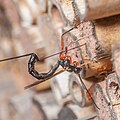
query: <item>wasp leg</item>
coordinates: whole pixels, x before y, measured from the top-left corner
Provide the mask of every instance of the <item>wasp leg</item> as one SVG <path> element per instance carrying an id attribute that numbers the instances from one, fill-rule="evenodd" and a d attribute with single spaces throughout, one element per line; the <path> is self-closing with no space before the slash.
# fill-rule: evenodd
<path id="1" fill-rule="evenodd" d="M 59 66 L 59 61 L 57 62 L 49 72 L 45 73 L 38 73 L 35 69 L 34 64 L 35 66 L 35 63 L 39 61 L 39 59 L 37 55 L 33 53 L 30 58 L 28 64 L 28 71 L 31 75 L 39 80 L 42 79 L 44 79 L 54 74 L 57 69 Z"/>
<path id="2" fill-rule="evenodd" d="M 75 68 L 74 67 L 74 71 L 77 75 L 78 74 L 81 72 L 82 68 L 83 67 L 77 67 L 79 64 L 79 62 L 75 61 L 74 60 L 73 64 Z"/>

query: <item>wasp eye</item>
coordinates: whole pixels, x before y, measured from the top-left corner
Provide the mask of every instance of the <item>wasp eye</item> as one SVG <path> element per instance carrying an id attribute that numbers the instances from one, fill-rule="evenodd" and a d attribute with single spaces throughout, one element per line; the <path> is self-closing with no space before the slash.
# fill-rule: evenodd
<path id="1" fill-rule="evenodd" d="M 67 68 L 70 64 L 70 61 L 67 59 L 67 61 L 66 59 L 64 63 L 65 65 Z"/>

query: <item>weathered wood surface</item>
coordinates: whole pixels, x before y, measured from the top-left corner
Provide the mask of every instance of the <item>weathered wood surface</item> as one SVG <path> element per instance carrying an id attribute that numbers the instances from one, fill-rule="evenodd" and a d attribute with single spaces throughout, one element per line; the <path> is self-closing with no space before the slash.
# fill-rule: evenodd
<path id="1" fill-rule="evenodd" d="M 120 1 L 118 0 L 115 1 L 111 0 L 95 0 L 97 1 L 91 0 L 73 0 L 73 6 L 75 10 L 75 14 L 76 12 L 78 16 L 79 15 L 81 21 L 86 20 L 93 20 L 102 18 L 115 15 L 120 14 L 120 5 L 119 7 Z"/>
<path id="2" fill-rule="evenodd" d="M 46 120 L 48 119 L 49 120 L 57 119 L 58 117 L 57 116 L 61 108 L 62 107 L 58 105 L 55 100 L 52 92 L 50 91 L 44 91 L 40 93 L 33 96 L 33 100 L 34 102 L 38 107 L 38 109 L 40 109 L 44 111 Z"/>
<path id="3" fill-rule="evenodd" d="M 62 10 L 63 13 L 65 18 L 66 19 L 68 24 L 73 24 L 74 20 L 75 20 L 75 16 L 74 11 L 72 4 L 72 1 L 66 0 L 62 1 L 60 1 L 60 3 Z"/>
<path id="4" fill-rule="evenodd" d="M 120 29 L 120 19 L 119 21 L 120 15 L 115 15 L 117 16 L 114 16 L 106 18 L 96 20 L 93 22 L 94 26 L 93 25 L 94 32 L 94 36 L 97 40 L 97 42 L 98 42 L 100 46 L 97 46 L 99 47 L 95 49 L 101 49 L 101 52 L 105 51 L 103 52 L 110 55 L 111 55 L 111 50 L 112 46 L 117 44 L 119 42 L 120 36 L 118 32 Z M 72 8 L 68 6 L 72 6 L 73 3 L 74 5 L 74 1 L 72 4 L 72 1 L 66 0 L 65 1 L 61 1 L 61 8 L 63 5 L 63 8 L 64 14 L 67 19 L 68 24 L 70 22 L 69 26 L 70 25 L 78 25 L 81 23 L 79 22 L 78 24 L 79 18 L 77 21 L 76 19 L 80 16 L 77 14 L 78 17 L 76 18 L 75 19 L 76 15 L 75 16 L 76 12 L 72 11 L 71 14 L 66 13 L 71 11 L 70 10 L 66 8 Z M 107 5 L 109 6 L 109 4 L 110 4 L 114 6 L 114 3 L 116 4 L 116 3 L 120 1 L 118 1 L 114 2 L 113 5 L 112 2 L 108 1 L 111 2 Z M 102 6 L 103 3 L 104 6 L 104 2 L 98 1 L 102 3 L 100 4 L 98 4 Z M 83 2 L 84 3 L 83 1 L 77 1 L 79 4 L 79 2 Z M 97 12 L 98 8 L 97 10 L 93 10 L 96 12 Z M 77 9 L 76 5 L 75 3 L 75 9 L 76 7 Z M 78 9 L 76 10 L 80 12 Z M 95 8 L 97 6 L 96 4 Z M 102 13 L 100 12 L 99 12 L 100 14 Z M 110 13 L 109 11 L 108 14 Z M 90 2 L 92 2 L 91 0 Z M 107 2 L 106 0 L 105 2 Z M 98 54 L 100 54 L 99 52 Z M 67 7 L 64 7 L 65 6 Z"/>
<path id="5" fill-rule="evenodd" d="M 99 84 L 98 83 L 95 87 L 94 95 L 95 101 L 97 105 L 99 108 L 98 110 L 96 107 L 97 111 L 98 115 L 97 114 L 98 118 L 98 119 L 102 120 L 100 119 L 106 120 L 106 119 L 110 120 L 115 118 L 115 117 L 112 110 L 111 111 L 111 106 L 110 108 L 109 103 L 104 93 L 102 88 L 103 86 L 102 84 L 102 86 Z"/>
<path id="6" fill-rule="evenodd" d="M 117 73 L 119 80 L 120 78 L 120 41 L 118 44 L 113 47 L 112 52 L 112 58 L 113 64 L 113 68 L 116 72 L 116 75 Z"/>
<path id="7" fill-rule="evenodd" d="M 89 89 L 92 82 L 98 82 L 100 77 L 103 75 L 103 79 L 106 77 L 104 76 L 109 74 L 106 72 L 111 72 L 112 68 L 112 62 L 114 62 L 114 69 L 119 77 L 117 78 L 112 74 L 106 78 L 107 86 L 105 81 L 98 84 L 95 90 L 95 96 L 96 96 L 95 100 L 97 105 L 102 108 L 98 110 L 98 117 L 94 116 L 93 112 L 95 112 L 94 108 L 90 109 L 88 107 L 84 108 L 78 108 L 70 107 L 79 119 L 86 119 L 94 117 L 101 119 L 112 119 L 119 118 L 119 89 L 118 89 L 116 93 L 116 88 L 119 88 L 119 80 L 120 76 L 119 61 L 119 45 L 116 45 L 119 43 L 120 37 L 119 33 L 120 29 L 120 20 L 119 22 L 120 14 L 112 17 L 96 20 L 92 22 L 88 21 L 89 22 L 83 22 L 80 24 L 80 17 L 78 11 L 83 13 L 82 19 L 95 19 L 108 16 L 117 13 L 111 12 L 105 13 L 102 17 L 101 13 L 97 14 L 99 9 L 97 9 L 93 14 L 92 10 L 97 8 L 94 6 L 90 6 L 92 8 L 91 11 L 87 11 L 88 13 L 85 17 L 83 8 L 78 4 L 84 4 L 84 0 L 79 0 L 81 1 L 74 0 L 73 3 L 69 0 L 60 1 L 54 0 L 46 2 L 45 0 L 39 0 L 41 1 L 36 3 L 44 3 L 44 5 L 38 8 L 37 6 L 34 12 L 34 3 L 30 12 L 30 9 L 31 5 L 27 2 L 22 1 L 18 2 L 20 11 L 17 14 L 17 9 L 15 8 L 15 4 L 11 3 L 9 7 L 13 6 L 12 9 L 14 12 L 14 14 L 7 14 L 10 12 L 6 6 L 5 17 L 11 17 L 9 21 L 13 26 L 15 34 L 14 35 L 14 43 L 16 46 L 16 51 L 19 45 L 21 48 L 15 53 L 23 53 L 37 49 L 36 52 L 38 52 L 39 57 L 44 56 L 48 54 L 53 54 L 55 52 L 60 50 L 60 38 L 62 31 L 66 31 L 74 25 L 78 25 L 78 28 L 68 33 L 64 36 L 67 46 L 71 41 L 75 43 L 80 38 L 79 44 L 87 44 L 82 49 L 83 58 L 86 59 L 86 63 L 90 61 L 89 66 L 85 65 L 85 71 L 83 71 L 83 77 L 88 78 L 92 76 L 97 77 L 91 81 L 89 79 L 85 80 L 86 85 L 93 95 L 93 86 Z M 29 77 L 29 74 L 24 77 L 22 75 L 27 73 L 26 65 L 27 61 L 24 60 L 19 62 L 21 68 L 22 76 L 18 71 L 19 75 L 16 74 L 17 84 L 23 88 L 23 86 L 29 83 L 33 80 L 32 77 Z M 52 114 L 56 119 L 57 117 L 54 112 L 50 115 L 49 112 L 51 109 L 51 105 L 54 104 L 55 106 L 55 112 L 59 113 L 58 112 L 59 107 L 55 105 L 55 101 L 50 101 L 54 97 L 50 94 L 43 94 L 49 97 L 43 104 L 41 97 L 35 98 L 40 107 L 41 103 L 48 116 L 52 118 Z M 59 102 L 61 101 L 62 105 L 68 105 L 71 101 L 73 99 L 69 92 L 68 85 L 66 89 L 68 90 L 66 93 L 64 87 L 67 86 L 62 84 L 65 82 L 56 82 L 60 89 L 59 93 L 62 93 Z M 43 72 L 48 70 L 56 61 L 59 57 L 55 57 L 46 61 L 48 66 L 46 68 L 45 63 L 36 64 L 37 69 Z M 80 90 L 78 87 L 80 86 L 73 86 L 73 95 L 75 90 L 79 90 L 79 94 L 78 101 L 81 102 L 81 98 L 86 98 L 88 97 L 84 89 Z M 72 56 L 73 61 L 83 60 L 80 57 L 80 50 L 77 49 L 68 53 Z M 37 87 L 37 91 L 45 90 L 50 87 L 50 80 L 48 83 L 42 84 Z M 22 8 L 28 12 L 28 18 L 24 13 Z M 100 60 L 103 56 L 103 58 L 107 55 L 111 56 L 109 58 Z M 91 100 L 86 99 L 86 104 L 91 104 Z M 3 5 L 10 2 L 10 0 L 5 0 Z M 106 0 L 97 7 L 101 8 Z M 86 96 L 82 96 L 80 92 L 83 91 Z M 69 48 L 73 47 L 78 44 L 73 44 L 73 46 L 69 46 Z M 18 15 L 20 15 L 22 19 L 22 25 L 21 20 Z M 89 6 L 93 0 L 88 0 L 90 2 Z M 91 111 L 91 114 L 88 112 L 84 114 L 87 111 Z M 9 28 L 8 31 L 12 28 L 8 25 Z M 17 70 L 13 70 L 14 75 L 16 71 Z M 113 86 L 109 87 L 112 82 Z M 114 7 L 114 3 L 110 10 Z M 113 8 L 120 7 L 118 5 Z M 41 17 L 38 17 L 40 12 Z M 21 80 L 24 81 L 21 85 Z M 50 109 L 47 112 L 47 107 Z M 42 52 L 47 53 L 47 54 L 43 54 Z M 18 43 L 20 39 L 21 43 Z M 22 108 L 16 108 L 19 110 Z M 106 9 L 104 7 L 103 11 Z M 87 45 L 87 50 L 85 49 Z M 26 82 L 23 80 L 26 79 Z M 83 11 L 79 11 L 82 9 Z M 56 87 L 54 91 L 57 89 Z M 12 106 L 16 106 L 15 104 Z M 26 43 L 29 42 L 29 44 Z M 25 68 L 25 70 L 22 69 Z"/>
<path id="8" fill-rule="evenodd" d="M 101 0 L 97 1 L 91 0 L 86 1 L 84 0 L 61 0 L 60 2 L 59 0 L 59 5 L 60 3 L 61 7 L 66 19 L 68 20 L 68 23 L 76 25 L 80 23 L 80 21 L 94 20 L 115 15 L 120 14 L 120 5 L 119 7 L 120 1 L 118 0 L 114 1 L 110 0 L 109 1 L 105 0 Z"/>
<path id="9" fill-rule="evenodd" d="M 64 105 L 72 102 L 71 94 L 69 92 L 69 86 L 68 88 L 69 80 L 69 76 L 70 74 L 66 72 L 62 73 L 54 77 L 51 82 L 51 88 L 57 103 L 61 106 L 65 106 Z"/>
<path id="10" fill-rule="evenodd" d="M 82 76 L 83 78 L 87 78 L 92 76 L 96 76 L 97 78 L 97 75 L 100 76 L 100 74 L 104 72 L 108 72 L 111 71 L 112 64 L 110 58 L 110 52 L 106 52 L 106 50 L 104 50 L 97 37 L 95 34 L 96 28 L 92 22 L 88 21 L 89 22 L 82 22 L 78 27 L 71 31 L 67 33 L 63 36 L 64 40 L 63 39 L 64 45 L 64 51 L 66 46 L 69 49 L 76 47 L 81 45 L 81 47 L 79 47 L 68 52 L 68 55 L 71 56 L 73 62 L 76 61 L 80 64 L 77 65 L 82 66 L 81 62 L 82 63 L 86 63 L 83 65 L 83 69 Z"/>
<path id="11" fill-rule="evenodd" d="M 117 16 L 114 16 L 102 19 L 96 20 L 94 24 L 95 25 L 95 29 L 97 40 L 98 38 L 99 44 L 104 48 L 102 49 L 106 51 L 106 52 L 111 54 L 111 51 L 112 47 L 118 44 L 120 39 L 120 36 L 118 31 L 120 31 L 120 15 L 115 15 Z"/>
<path id="12" fill-rule="evenodd" d="M 112 73 L 114 74 L 110 74 L 106 79 L 107 80 L 106 83 L 106 90 L 108 97 L 110 101 L 111 106 L 115 117 L 117 118 L 115 119 L 119 119 L 120 117 L 120 111 L 119 113 L 120 105 L 120 85 L 119 80 L 116 74 L 117 73 Z"/>
<path id="13" fill-rule="evenodd" d="M 105 119 L 119 120 L 120 116 L 119 112 L 120 104 L 120 91 L 119 80 L 116 74 L 117 73 L 112 73 L 106 77 L 105 81 L 103 81 L 99 83 L 95 86 L 94 93 L 94 98 L 97 105 L 100 109 L 97 109 L 97 115 L 99 119 L 102 119 L 107 120 Z"/>
<path id="14" fill-rule="evenodd" d="M 81 108 L 79 106 L 72 104 L 68 104 L 67 107 L 73 111 L 77 117 L 78 120 L 86 120 L 91 119 L 95 117 L 96 117 L 96 112 L 93 106 L 92 106 Z"/>
<path id="15" fill-rule="evenodd" d="M 86 90 L 83 86 L 77 75 L 75 75 L 71 74 L 69 78 L 69 86 L 70 94 L 72 98 L 72 99 L 74 102 L 76 104 L 82 108 L 85 107 L 91 106 L 93 103 L 93 102 L 88 94 Z M 93 97 L 93 90 L 94 86 L 93 82 L 89 80 L 90 81 L 87 81 L 83 79 L 84 82 L 92 97 Z"/>

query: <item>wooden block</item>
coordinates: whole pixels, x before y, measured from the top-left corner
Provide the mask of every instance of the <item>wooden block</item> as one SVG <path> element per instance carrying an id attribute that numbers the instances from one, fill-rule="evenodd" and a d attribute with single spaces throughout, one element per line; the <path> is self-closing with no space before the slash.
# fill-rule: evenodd
<path id="1" fill-rule="evenodd" d="M 92 76 L 100 76 L 101 72 L 103 74 L 108 72 L 111 71 L 112 67 L 112 64 L 109 56 L 110 52 L 106 52 L 103 48 L 104 48 L 103 46 L 99 44 L 99 40 L 96 37 L 94 33 L 95 33 L 95 29 L 96 29 L 93 23 L 89 21 L 87 22 L 83 22 L 76 28 L 65 34 L 64 34 L 62 42 L 64 43 L 63 49 L 64 51 L 66 46 L 69 49 L 71 49 L 78 46 L 79 47 L 70 51 L 68 51 L 68 56 L 71 56 L 72 60 L 72 62 L 77 61 L 79 64 L 79 66 L 82 66 L 81 62 L 82 63 L 86 63 L 83 66 L 82 77 L 84 78 L 88 78 Z"/>
<path id="2" fill-rule="evenodd" d="M 71 74 L 70 77 L 69 82 L 69 86 L 70 94 L 72 98 L 72 99 L 74 102 L 76 104 L 81 107 L 86 107 L 92 105 L 93 102 L 90 97 L 86 90 L 81 82 L 80 80 L 79 82 L 79 78 L 76 77 L 78 76 Z M 92 97 L 93 97 L 93 90 L 91 89 L 90 88 L 93 83 L 92 81 L 87 81 L 83 79 L 84 83 L 86 86 L 88 90 Z M 92 88 L 94 88 L 93 85 Z"/>
<path id="3" fill-rule="evenodd" d="M 72 102 L 71 94 L 69 92 L 69 85 L 68 87 L 70 77 L 68 76 L 71 75 L 67 72 L 63 72 L 65 73 L 62 73 L 56 76 L 52 79 L 51 84 L 52 91 L 57 102 L 60 106 L 63 106 L 67 104 Z"/>
<path id="4" fill-rule="evenodd" d="M 30 27 L 32 25 L 36 25 L 37 23 L 37 18 L 40 13 L 39 14 L 40 11 L 38 10 L 40 10 L 38 6 L 38 3 L 36 1 L 32 0 L 30 1 L 26 0 L 22 0 L 20 1 L 15 1 L 16 4 L 19 10 L 19 13 L 21 18 L 21 22 L 22 26 L 26 27 Z"/>
<path id="5" fill-rule="evenodd" d="M 52 24 L 51 19 L 49 16 L 45 15 L 44 15 L 40 17 L 39 20 L 39 24 L 40 30 L 42 34 L 44 44 L 48 47 L 45 48 L 46 52 L 47 55 L 51 55 L 51 54 L 55 53 L 60 50 L 59 45 L 60 47 L 58 40 L 58 39 L 55 32 Z M 47 60 L 45 61 L 47 61 L 47 65 L 49 65 L 49 66 L 53 65 L 56 60 L 57 60 L 58 56 L 53 56 L 55 57 L 50 58 Z M 46 34 L 47 32 L 47 36 Z"/>
<path id="6" fill-rule="evenodd" d="M 81 21 L 88 20 L 93 20 L 102 18 L 115 15 L 118 14 L 120 14 L 120 5 L 119 7 L 120 1 L 118 0 L 114 1 L 110 0 L 109 1 L 105 0 L 95 0 L 97 1 L 91 0 L 87 0 L 89 1 L 83 0 L 73 0 L 73 7 L 76 14 L 76 16 L 78 16 L 79 17 Z"/>
<path id="7" fill-rule="evenodd" d="M 77 119 L 77 117 L 73 111 L 69 108 L 67 107 L 63 107 L 59 113 L 58 115 L 58 119 L 61 120 L 65 120 L 69 119 L 70 120 Z"/>
<path id="8" fill-rule="evenodd" d="M 115 45 L 119 42 L 120 36 L 118 32 L 120 29 L 120 23 L 119 19 L 120 15 L 117 15 L 113 14 L 114 16 L 102 19 L 95 20 L 93 23 L 93 25 L 94 23 L 93 28 L 94 33 L 93 38 L 97 39 L 96 40 L 96 42 L 94 46 L 92 41 L 93 41 L 92 37 L 89 38 L 89 42 L 87 43 L 91 42 L 92 43 L 91 45 L 92 51 L 94 47 L 95 47 L 97 55 L 99 56 L 103 55 L 104 52 L 104 55 L 109 55 L 110 57 L 111 53 L 111 47 Z M 71 2 L 73 1 L 67 0 L 65 1 L 61 1 L 61 6 L 62 8 L 62 4 L 66 6 L 64 11 L 64 8 L 63 8 L 65 16 L 67 16 L 67 12 L 68 10 L 71 14 L 70 15 L 68 13 L 68 16 L 71 16 L 69 17 L 67 17 L 68 19 L 68 21 L 72 21 L 72 26 L 74 21 L 75 23 L 78 25 L 80 25 L 80 21 L 79 24 L 77 24 L 78 23 L 73 20 L 75 20 L 76 16 L 79 16 L 78 13 L 72 11 L 75 11 L 70 7 L 68 6 L 70 5 L 71 7 L 73 3 L 74 7 L 74 9 L 78 11 L 79 11 L 78 8 L 79 6 L 82 8 L 79 8 L 84 11 L 83 9 L 84 9 L 84 5 L 83 6 L 83 7 L 80 6 L 82 4 L 86 4 L 84 3 L 87 1 L 81 0 L 83 1 L 78 1 L 78 0 Z M 102 2 L 102 0 L 100 2 L 96 1 L 94 4 L 94 6 L 90 5 L 93 7 L 96 7 L 96 10 L 94 10 L 94 14 L 96 11 L 96 15 L 98 15 L 99 16 L 100 14 L 103 15 L 103 13 L 101 13 L 105 10 L 101 9 L 104 10 L 98 14 L 97 11 L 97 10 L 99 11 L 101 10 L 100 6 L 105 6 L 105 2 L 108 6 L 107 6 L 108 8 L 106 9 L 110 10 L 112 9 L 108 9 L 109 7 L 114 8 L 114 7 L 110 6 L 112 5 L 120 3 L 118 2 L 120 1 L 116 1 L 112 3 L 112 1 L 106 1 Z M 94 2 L 92 0 L 87 2 L 92 3 Z M 80 3 L 78 4 L 80 4 L 78 7 L 76 4 Z M 109 14 L 111 14 L 111 12 L 106 12 Z M 119 9 L 113 9 L 116 11 Z M 107 8 L 105 7 L 104 7 L 105 9 Z M 67 10 L 68 7 L 69 9 Z M 71 17 L 72 17 L 73 18 L 69 18 Z M 102 18 L 101 16 L 100 18 Z M 97 8 L 98 6 L 98 9 Z"/>
<path id="9" fill-rule="evenodd" d="M 111 106 L 114 112 L 114 115 L 116 115 L 116 118 L 119 119 L 120 117 L 120 111 L 119 113 L 120 105 L 120 84 L 117 76 L 116 73 L 113 73 L 109 75 L 108 76 L 106 79 L 106 86 L 107 94 L 109 98 Z"/>
<path id="10" fill-rule="evenodd" d="M 96 36 L 100 46 L 102 46 L 102 48 L 105 52 L 106 50 L 106 53 L 111 55 L 111 50 L 112 46 L 114 46 L 118 44 L 120 40 L 120 36 L 118 31 L 120 30 L 120 22 L 119 18 L 120 20 L 120 15 L 115 15 L 117 16 L 114 16 L 102 19 L 96 20 L 94 24 L 95 26 L 95 30 Z"/>
<path id="11" fill-rule="evenodd" d="M 9 101 L 8 107 L 9 109 L 9 115 L 10 113 L 9 119 L 13 120 L 12 119 L 18 120 L 23 119 L 25 120 L 30 119 L 32 119 L 30 118 L 37 120 L 41 120 L 45 119 L 44 112 L 44 111 L 37 107 L 37 105 L 33 103 L 32 99 L 33 95 L 33 92 L 29 91 L 28 93 L 20 94 L 12 97 Z"/>
<path id="12" fill-rule="evenodd" d="M 63 13 L 66 20 L 68 24 L 72 24 L 71 25 L 75 23 L 74 20 L 75 20 L 75 16 L 72 4 L 72 0 L 63 0 L 59 2 L 61 6 L 62 10 Z"/>
<path id="13" fill-rule="evenodd" d="M 20 18 L 18 10 L 15 3 L 14 2 L 14 1 L 9 0 L 5 0 L 0 2 L 1 4 L 4 8 L 5 13 L 8 18 L 10 23 L 11 23 L 14 28 L 19 26 L 20 24 Z"/>
<path id="14" fill-rule="evenodd" d="M 118 77 L 120 80 L 120 41 L 117 45 L 113 46 L 112 53 L 113 69 L 115 70 Z"/>
<path id="15" fill-rule="evenodd" d="M 115 15 L 120 14 L 120 7 L 117 5 L 120 4 L 120 1 L 119 0 L 115 1 L 109 0 L 111 1 L 103 0 L 96 1 L 90 0 L 87 1 L 83 0 L 61 0 L 57 2 L 60 3 L 63 13 L 68 23 L 74 25 L 72 24 L 76 25 L 80 24 L 81 21 L 85 21 L 98 19 L 106 17 Z"/>
<path id="16" fill-rule="evenodd" d="M 103 91 L 104 91 L 103 87 L 103 84 L 102 86 L 99 84 L 98 83 L 95 87 L 94 92 L 94 98 L 96 103 L 99 108 L 100 109 L 95 108 L 97 109 L 98 116 L 97 114 L 99 120 L 100 119 L 104 119 L 102 120 L 111 119 L 116 119 L 116 117 L 113 110 L 111 108 L 109 104 L 109 102 L 106 97 Z M 104 88 L 106 88 L 105 83 L 104 85 L 105 87 Z"/>
<path id="17" fill-rule="evenodd" d="M 48 91 L 41 92 L 38 94 L 34 95 L 33 102 L 34 100 L 34 102 L 38 107 L 39 108 L 43 110 L 45 114 L 46 118 L 51 119 L 49 120 L 53 119 L 57 119 L 58 117 L 57 116 L 61 108 L 61 106 L 59 106 L 56 102 L 52 93 L 49 89 Z"/>
<path id="18" fill-rule="evenodd" d="M 93 106 L 86 107 L 82 108 L 74 104 L 68 104 L 67 107 L 72 110 L 77 117 L 78 120 L 88 120 L 93 118 L 96 117 L 96 112 Z M 85 115 L 85 113 L 86 113 L 86 114 Z"/>

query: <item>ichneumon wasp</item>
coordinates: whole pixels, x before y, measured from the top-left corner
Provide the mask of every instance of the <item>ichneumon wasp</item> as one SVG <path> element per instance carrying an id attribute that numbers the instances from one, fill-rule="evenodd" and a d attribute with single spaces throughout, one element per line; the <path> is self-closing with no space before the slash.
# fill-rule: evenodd
<path id="1" fill-rule="evenodd" d="M 37 81 L 32 84 L 25 87 L 25 89 L 26 89 L 38 84 L 47 80 L 62 72 L 64 72 L 64 70 L 69 72 L 73 72 L 78 75 L 79 79 L 86 90 L 91 99 L 96 107 L 96 108 L 100 109 L 96 104 L 89 91 L 85 85 L 81 77 L 81 72 L 83 69 L 83 67 L 88 63 L 84 63 L 84 61 L 83 60 L 79 62 L 77 61 L 73 61 L 72 57 L 68 55 L 67 55 L 69 50 L 70 51 L 74 49 L 79 48 L 82 46 L 85 46 L 85 44 L 83 44 L 73 47 L 69 49 L 68 50 L 67 46 L 64 46 L 64 41 L 63 36 L 67 33 L 71 31 L 76 28 L 77 28 L 76 26 L 72 28 L 62 34 L 61 39 L 61 47 L 62 47 L 60 52 L 53 54 L 44 58 L 39 59 L 37 55 L 35 53 L 31 53 L 23 55 L 18 56 L 5 59 L 0 60 L 0 62 L 1 62 L 5 61 L 19 58 L 23 57 L 30 56 L 30 58 L 28 64 L 28 72 L 34 77 L 40 81 Z M 39 72 L 35 70 L 35 63 L 45 59 L 49 58 L 53 56 L 56 56 L 54 55 L 59 55 L 59 59 L 55 65 L 46 73 L 39 73 Z M 55 73 L 59 67 L 60 66 L 64 69 L 60 71 L 56 73 Z M 82 37 L 81 39 L 83 39 Z"/>

